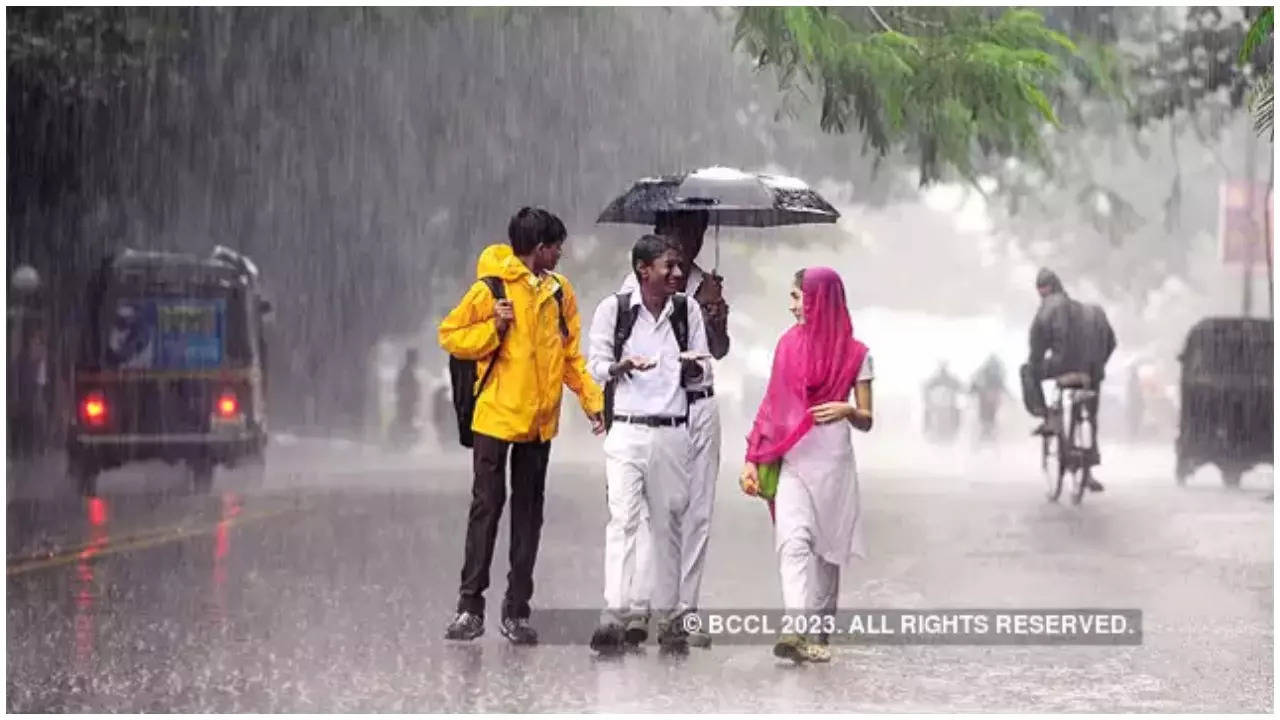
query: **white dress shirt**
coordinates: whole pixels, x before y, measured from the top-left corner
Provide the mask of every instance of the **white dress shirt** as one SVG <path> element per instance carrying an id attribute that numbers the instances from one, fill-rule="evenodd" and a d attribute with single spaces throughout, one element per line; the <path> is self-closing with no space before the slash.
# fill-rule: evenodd
<path id="1" fill-rule="evenodd" d="M 712 364 L 710 360 L 702 360 L 703 376 L 683 387 L 680 380 L 679 348 L 670 319 L 674 304 L 669 297 L 657 319 L 643 305 L 639 290 L 631 292 L 631 306 L 639 308 L 632 331 L 623 349 L 621 357 L 638 356 L 656 361 L 656 366 L 644 371 L 632 371 L 629 378 L 625 375 L 618 377 L 614 401 L 614 414 L 646 416 L 684 417 L 687 412 L 686 390 L 709 388 L 712 382 Z M 588 370 L 602 386 L 609 380 L 609 367 L 615 362 L 613 340 L 617 311 L 617 295 L 609 295 L 598 305 L 592 321 L 589 336 Z M 698 304 L 690 298 L 688 302 L 688 351 L 709 354 L 705 325 Z"/>

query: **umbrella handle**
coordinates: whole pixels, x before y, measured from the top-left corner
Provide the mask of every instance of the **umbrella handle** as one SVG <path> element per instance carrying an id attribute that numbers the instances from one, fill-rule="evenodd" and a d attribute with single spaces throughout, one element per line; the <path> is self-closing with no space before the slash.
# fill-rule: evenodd
<path id="1" fill-rule="evenodd" d="M 714 249 L 715 261 L 713 267 L 713 274 L 718 275 L 718 268 L 720 257 L 719 235 L 720 223 L 719 218 L 717 215 L 715 227 L 714 242 L 715 247 Z"/>

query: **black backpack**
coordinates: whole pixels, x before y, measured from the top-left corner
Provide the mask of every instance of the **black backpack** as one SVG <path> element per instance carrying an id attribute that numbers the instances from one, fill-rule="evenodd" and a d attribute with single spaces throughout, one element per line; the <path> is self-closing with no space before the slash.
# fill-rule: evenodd
<path id="1" fill-rule="evenodd" d="M 500 337 L 499 348 L 494 350 L 493 357 L 488 366 L 484 375 L 477 384 L 477 363 L 473 360 L 466 360 L 450 355 L 449 366 L 452 396 L 458 427 L 460 445 L 470 448 L 473 446 L 474 434 L 472 429 L 476 400 L 487 383 L 497 364 L 497 355 L 501 346 L 502 337 Z M 505 285 L 501 278 L 494 276 L 487 276 L 479 279 L 489 288 L 496 302 L 505 299 Z M 561 284 L 554 293 L 559 311 L 560 332 L 564 340 L 568 340 L 569 334 L 563 311 L 563 285 Z"/>
<path id="2" fill-rule="evenodd" d="M 613 347 L 614 361 L 618 363 L 622 359 L 623 348 L 633 329 L 640 307 L 631 305 L 631 292 L 624 292 L 615 294 L 617 307 L 613 337 Z M 670 320 L 681 352 L 687 351 L 689 329 L 687 296 L 680 294 L 672 296 L 673 310 Z M 614 400 L 616 391 L 617 379 L 607 381 L 604 390 L 605 407 L 604 416 L 606 430 L 612 427 Z"/>

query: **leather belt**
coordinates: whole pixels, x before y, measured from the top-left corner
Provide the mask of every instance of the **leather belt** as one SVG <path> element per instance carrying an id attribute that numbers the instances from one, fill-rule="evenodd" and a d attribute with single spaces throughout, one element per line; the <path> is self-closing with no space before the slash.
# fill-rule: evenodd
<path id="1" fill-rule="evenodd" d="M 688 420 L 684 417 L 652 416 L 638 416 L 615 414 L 613 420 L 616 422 L 622 422 L 630 424 L 644 425 L 651 427 L 673 427 L 685 425 Z"/>
<path id="2" fill-rule="evenodd" d="M 714 388 L 708 388 L 703 390 L 690 391 L 686 391 L 687 402 L 692 403 L 707 398 L 714 397 Z"/>

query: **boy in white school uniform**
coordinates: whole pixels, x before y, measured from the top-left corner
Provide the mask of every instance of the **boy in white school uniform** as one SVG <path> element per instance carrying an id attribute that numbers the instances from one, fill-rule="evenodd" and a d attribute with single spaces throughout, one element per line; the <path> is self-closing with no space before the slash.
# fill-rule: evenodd
<path id="1" fill-rule="evenodd" d="M 610 518 L 605 531 L 605 608 L 590 645 L 599 652 L 615 649 L 623 645 L 625 617 L 636 600 L 649 599 L 659 616 L 659 643 L 670 648 L 683 647 L 688 640 L 679 618 L 688 609 L 681 605 L 683 544 L 690 506 L 692 441 L 688 430 L 689 402 L 687 393 L 711 386 L 712 374 L 706 329 L 697 304 L 676 290 L 683 285 L 682 258 L 678 241 L 663 236 L 645 235 L 633 247 L 632 262 L 639 291 L 608 296 L 595 310 L 589 335 L 588 369 L 596 381 L 607 385 L 607 418 L 611 425 L 604 444 Z M 647 508 L 651 535 L 649 582 L 637 577 L 636 540 Z M 649 587 L 650 598 L 630 597 L 636 589 Z"/>

